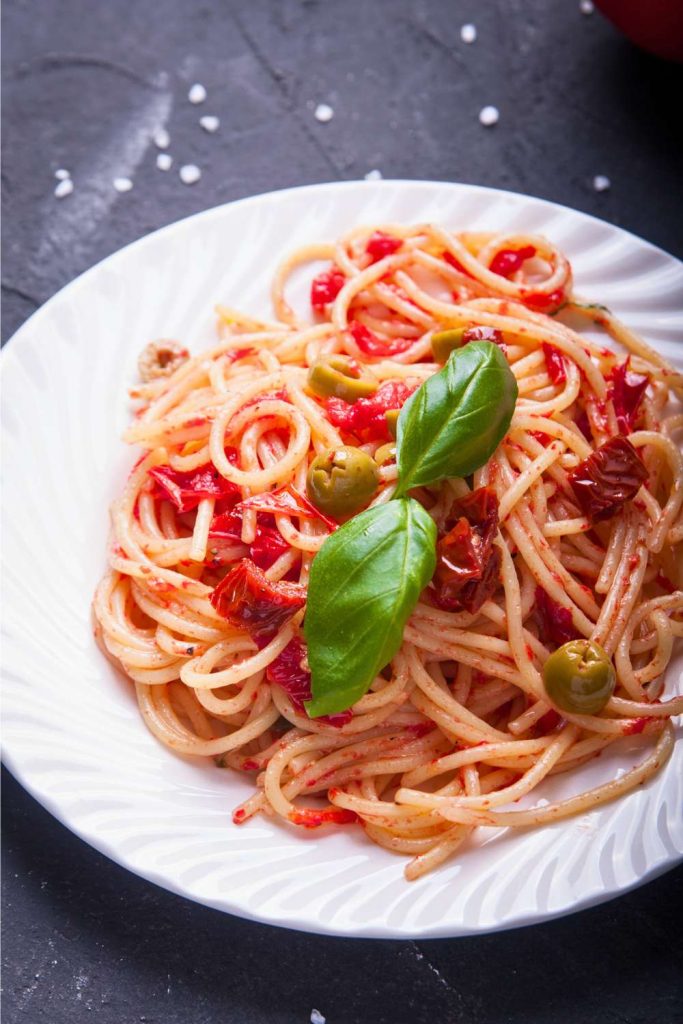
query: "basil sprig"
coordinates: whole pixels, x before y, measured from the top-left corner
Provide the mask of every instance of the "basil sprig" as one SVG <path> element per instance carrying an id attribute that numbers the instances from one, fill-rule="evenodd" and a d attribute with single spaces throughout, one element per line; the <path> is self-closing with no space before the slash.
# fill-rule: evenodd
<path id="1" fill-rule="evenodd" d="M 311 566 L 304 631 L 312 680 L 312 699 L 305 705 L 311 718 L 345 711 L 365 694 L 379 671 L 389 663 L 401 645 L 405 625 L 421 593 L 433 575 L 436 561 L 436 525 L 424 507 L 404 494 L 413 487 L 434 484 L 448 477 L 465 477 L 488 461 L 509 427 L 519 389 L 501 348 L 490 342 L 474 342 L 454 351 L 443 369 L 428 379 L 405 404 L 398 419 L 397 454 L 399 481 L 394 500 L 359 513 L 326 539 Z"/>
<path id="2" fill-rule="evenodd" d="M 391 660 L 401 645 L 404 627 L 422 591 L 432 577 L 435 567 L 436 526 L 429 514 L 416 500 L 405 498 L 365 510 L 328 537 L 313 561 L 310 575 L 304 632 L 308 645 L 308 659 L 312 677 L 312 700 L 305 705 L 310 716 L 336 713 L 347 709 L 365 694 L 376 676 Z"/>
<path id="3" fill-rule="evenodd" d="M 398 496 L 417 486 L 434 484 L 447 478 L 464 477 L 472 473 L 489 459 L 506 433 L 514 411 L 518 390 L 515 378 L 499 345 L 484 341 L 471 343 L 453 352 L 442 370 L 431 377 L 410 397 L 401 410 L 397 430 Z"/>

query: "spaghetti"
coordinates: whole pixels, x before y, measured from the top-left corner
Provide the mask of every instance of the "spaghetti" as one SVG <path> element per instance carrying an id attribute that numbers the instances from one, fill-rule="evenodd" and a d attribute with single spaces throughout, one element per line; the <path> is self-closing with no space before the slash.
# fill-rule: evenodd
<path id="1" fill-rule="evenodd" d="M 139 407 L 124 439 L 144 451 L 112 509 L 113 537 L 108 570 L 94 597 L 97 630 L 107 652 L 133 679 L 142 716 L 154 736 L 177 753 L 206 756 L 255 778 L 255 792 L 232 816 L 237 824 L 261 812 L 304 827 L 360 822 L 371 841 L 411 857 L 405 876 L 414 879 L 448 859 L 477 827 L 534 827 L 589 810 L 638 787 L 664 765 L 675 742 L 671 719 L 683 711 L 683 696 L 664 693 L 666 667 L 683 629 L 683 459 L 675 439 L 683 418 L 671 405 L 683 395 L 683 377 L 604 308 L 575 298 L 568 260 L 544 238 L 528 235 L 454 234 L 433 225 L 358 228 L 333 245 L 314 245 L 296 252 L 278 268 L 272 289 L 276 320 L 267 323 L 219 306 L 217 345 L 193 358 L 168 342 L 144 354 L 145 381 L 130 392 Z M 471 477 L 411 491 L 444 533 L 449 507 L 485 487 L 497 505 L 492 582 L 482 602 L 452 607 L 440 602 L 437 577 L 424 591 L 406 626 L 400 651 L 353 708 L 338 715 L 311 719 L 304 708 L 311 689 L 302 626 L 310 565 L 337 522 L 305 497 L 310 463 L 329 448 L 352 445 L 375 460 L 378 484 L 371 506 L 391 499 L 398 473 L 386 413 L 397 408 L 438 369 L 431 339 L 445 328 L 465 330 L 463 342 L 484 336 L 502 347 L 520 390 L 509 431 L 491 458 Z M 543 665 L 555 648 L 577 636 L 599 643 L 616 668 L 617 689 L 598 714 L 557 712 L 543 687 Z M 591 456 L 625 434 L 644 468 L 634 497 L 593 516 L 570 481 Z M 639 733 L 652 738 L 651 753 L 620 778 L 560 802 L 533 806 L 545 777 L 573 770 L 623 737 Z M 336 353 L 350 358 L 375 391 L 357 402 L 322 397 L 309 388 L 309 367 Z M 215 597 L 225 575 L 241 565 L 249 568 L 244 621 L 267 612 L 269 629 L 240 628 Z M 326 261 L 310 287 L 314 322 L 300 320 L 284 294 L 292 273 L 315 261 Z M 626 351 L 627 359 L 578 332 L 581 323 L 600 328 Z"/>

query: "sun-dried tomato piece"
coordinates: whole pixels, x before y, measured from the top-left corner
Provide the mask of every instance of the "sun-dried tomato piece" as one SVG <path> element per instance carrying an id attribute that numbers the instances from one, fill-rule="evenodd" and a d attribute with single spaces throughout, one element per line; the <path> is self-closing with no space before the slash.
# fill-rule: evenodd
<path id="1" fill-rule="evenodd" d="M 178 471 L 167 465 L 152 467 L 148 472 L 155 482 L 154 497 L 170 500 L 182 514 L 195 509 L 204 498 L 222 499 L 235 497 L 240 493 L 238 487 L 232 482 L 225 479 L 211 463 L 190 471 Z M 233 463 L 237 453 L 233 457 L 226 449 L 226 454 Z"/>
<path id="2" fill-rule="evenodd" d="M 663 573 L 659 571 L 654 581 L 658 586 L 668 594 L 674 594 L 677 588 L 675 584 Z"/>
<path id="3" fill-rule="evenodd" d="M 329 270 L 321 272 L 312 280 L 310 298 L 313 309 L 317 312 L 323 312 L 325 306 L 334 301 L 346 282 L 346 278 L 342 271 L 333 265 Z"/>
<path id="4" fill-rule="evenodd" d="M 640 405 L 649 382 L 649 376 L 636 373 L 630 369 L 630 357 L 615 367 L 610 374 L 611 381 L 609 391 L 609 396 L 613 403 L 619 430 L 625 434 L 631 432 L 637 420 Z"/>
<path id="5" fill-rule="evenodd" d="M 234 509 L 233 510 L 214 516 L 210 525 L 208 537 L 225 540 L 234 543 L 241 543 L 242 515 Z"/>
<path id="6" fill-rule="evenodd" d="M 536 431 L 532 430 L 528 433 L 533 437 L 544 447 L 548 447 L 553 439 L 550 435 L 542 431 Z"/>
<path id="7" fill-rule="evenodd" d="M 234 626 L 246 630 L 256 642 L 270 640 L 285 623 L 306 603 L 306 588 L 301 584 L 269 581 L 262 570 L 249 559 L 243 558 L 225 577 L 211 593 L 210 600 L 217 612 Z"/>
<path id="8" fill-rule="evenodd" d="M 385 257 L 391 255 L 401 248 L 403 243 L 402 239 L 392 236 L 380 231 L 377 231 L 370 235 L 366 244 L 366 253 L 372 257 L 372 263 L 376 262 Z"/>
<path id="9" fill-rule="evenodd" d="M 574 628 L 571 612 L 554 601 L 541 586 L 537 586 L 535 593 L 536 604 L 535 609 L 536 617 L 539 628 L 539 638 L 544 644 L 558 647 L 571 640 L 581 638 L 582 634 Z"/>
<path id="10" fill-rule="evenodd" d="M 445 262 L 458 271 L 463 274 L 471 277 L 471 275 L 459 261 L 459 260 L 448 251 L 443 251 L 443 258 Z"/>
<path id="11" fill-rule="evenodd" d="M 349 323 L 348 330 L 360 350 L 366 355 L 373 358 L 386 358 L 403 352 L 413 343 L 414 339 L 402 337 L 397 337 L 382 339 L 360 322 L 354 320 Z"/>
<path id="12" fill-rule="evenodd" d="M 307 649 L 303 640 L 295 636 L 265 671 L 269 682 L 279 685 L 286 691 L 294 707 L 299 711 L 305 713 L 305 702 L 311 699 L 311 676 L 307 662 Z M 316 721 L 322 722 L 338 727 L 345 725 L 353 716 L 353 712 L 349 709 L 337 714 L 317 717 Z"/>
<path id="13" fill-rule="evenodd" d="M 590 425 L 590 422 L 586 410 L 582 409 L 575 418 L 576 425 L 587 440 L 592 442 L 593 436 Z"/>
<path id="14" fill-rule="evenodd" d="M 501 276 L 508 278 L 520 269 L 523 263 L 536 255 L 536 248 L 532 246 L 526 246 L 515 250 L 509 249 L 500 250 L 494 257 L 489 267 L 491 271 Z"/>
<path id="15" fill-rule="evenodd" d="M 249 545 L 249 556 L 259 568 L 265 570 L 271 567 L 279 557 L 291 548 L 276 528 L 262 520 L 267 519 L 272 523 L 272 518 L 262 516 L 257 522 L 254 541 Z M 221 548 L 227 546 L 231 548 L 242 543 L 242 514 L 237 508 L 229 512 L 218 515 L 213 518 L 209 532 L 209 538 L 211 542 L 211 565 L 226 564 L 227 555 L 221 555 Z"/>
<path id="16" fill-rule="evenodd" d="M 400 409 L 415 389 L 401 382 L 385 381 L 373 395 L 367 398 L 362 398 L 351 404 L 337 398 L 328 398 L 325 404 L 328 418 L 333 425 L 365 442 L 370 441 L 390 441 L 386 415 L 387 410 Z"/>
<path id="17" fill-rule="evenodd" d="M 251 347 L 245 347 L 243 348 L 229 350 L 225 355 L 226 360 L 231 363 L 236 362 L 252 354 L 256 350 Z"/>
<path id="18" fill-rule="evenodd" d="M 481 487 L 453 503 L 445 522 L 445 533 L 437 542 L 437 565 L 434 578 L 436 604 L 447 610 L 477 612 L 499 584 L 501 556 L 498 549 L 493 543 L 498 527 L 498 499 L 492 488 Z"/>
<path id="19" fill-rule="evenodd" d="M 290 550 L 290 546 L 284 539 L 276 528 L 257 525 L 255 538 L 249 547 L 250 557 L 259 568 L 267 570 L 284 554 Z"/>
<path id="20" fill-rule="evenodd" d="M 576 498 L 585 515 L 593 522 L 609 519 L 622 509 L 625 503 L 633 499 L 648 476 L 647 470 L 633 445 L 624 437 L 616 437 L 608 441 L 597 449 L 567 475 Z"/>
<path id="21" fill-rule="evenodd" d="M 504 345 L 503 335 L 498 329 L 485 326 L 473 326 L 465 329 L 462 339 L 462 346 L 471 342 L 478 341 L 487 341 L 499 345 Z"/>
<path id="22" fill-rule="evenodd" d="M 563 288 L 559 288 L 549 293 L 537 292 L 528 294 L 522 297 L 522 302 L 533 311 L 549 314 L 556 312 L 565 302 L 565 293 Z"/>
<path id="23" fill-rule="evenodd" d="M 281 513 L 298 516 L 307 519 L 319 519 L 331 530 L 336 530 L 338 526 L 335 520 L 328 517 L 318 509 L 290 483 L 272 492 L 267 492 L 251 496 L 238 504 L 239 511 L 251 509 L 261 512 L 273 514 Z"/>
<path id="24" fill-rule="evenodd" d="M 554 384 L 563 384 L 566 380 L 566 368 L 564 358 L 560 350 L 544 341 L 543 349 L 548 376 Z"/>

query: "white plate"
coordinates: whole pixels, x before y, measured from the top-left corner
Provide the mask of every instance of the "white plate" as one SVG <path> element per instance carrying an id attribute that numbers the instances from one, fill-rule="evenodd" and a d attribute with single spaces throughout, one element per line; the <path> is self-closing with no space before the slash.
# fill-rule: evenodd
<path id="1" fill-rule="evenodd" d="M 105 562 L 108 504 L 121 486 L 134 455 L 118 439 L 128 419 L 126 392 L 139 350 L 151 337 L 179 337 L 196 351 L 212 338 L 213 306 L 219 300 L 256 313 L 269 313 L 267 290 L 276 261 L 298 243 L 331 240 L 360 222 L 433 220 L 454 228 L 545 233 L 573 259 L 577 291 L 609 306 L 683 368 L 679 338 L 683 313 L 683 267 L 675 259 L 615 227 L 562 207 L 519 195 L 468 186 L 422 182 L 356 182 L 308 187 L 250 198 L 191 217 L 140 240 L 92 269 L 55 296 L 22 327 L 5 352 L 2 427 L 4 450 L 4 756 L 13 773 L 46 808 L 84 840 L 130 870 L 168 889 L 218 909 L 281 926 L 337 935 L 403 938 L 465 935 L 537 922 L 606 900 L 672 867 L 683 855 L 683 744 L 679 744 L 665 771 L 641 790 L 582 817 L 530 832 L 484 834 L 453 862 L 416 883 L 403 881 L 404 860 L 372 845 L 356 827 L 329 834 L 308 834 L 261 818 L 239 828 L 231 825 L 230 809 L 251 790 L 250 782 L 201 760 L 175 757 L 146 732 L 130 689 L 99 652 L 91 634 L 90 599 Z M 643 754 L 636 739 L 628 750 L 596 760 L 582 770 L 581 787 L 611 777 Z M 560 776 L 547 786 L 547 795 L 563 795 L 578 787 L 576 778 Z M 682 659 L 668 670 L 680 680 Z"/>

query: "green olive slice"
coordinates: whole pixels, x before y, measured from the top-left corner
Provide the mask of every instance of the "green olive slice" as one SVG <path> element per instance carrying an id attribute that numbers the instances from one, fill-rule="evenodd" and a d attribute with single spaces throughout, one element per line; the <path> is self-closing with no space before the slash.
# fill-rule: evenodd
<path id="1" fill-rule="evenodd" d="M 397 436 L 397 424 L 401 409 L 391 409 L 386 411 L 385 416 L 390 437 L 395 440 Z"/>
<path id="2" fill-rule="evenodd" d="M 432 351 L 435 361 L 442 363 L 446 363 L 450 355 L 454 350 L 462 347 L 463 343 L 463 338 L 466 328 L 463 327 L 444 330 L 434 333 L 431 338 L 431 345 Z"/>
<path id="3" fill-rule="evenodd" d="M 354 404 L 358 399 L 371 396 L 377 389 L 377 384 L 367 378 L 362 377 L 356 363 L 347 357 L 340 355 L 333 355 L 324 358 L 315 363 L 310 369 L 308 377 L 308 386 L 316 394 L 321 397 L 335 397 Z"/>
<path id="4" fill-rule="evenodd" d="M 362 450 L 351 446 L 340 445 L 317 456 L 310 465 L 307 476 L 307 495 L 311 502 L 323 512 L 336 518 L 347 516 L 366 506 L 376 492 L 379 482 L 379 475 L 377 466 L 373 459 Z"/>
<path id="5" fill-rule="evenodd" d="M 396 457 L 396 444 L 393 442 L 389 442 L 379 447 L 374 454 L 375 463 L 380 466 L 391 461 L 395 461 Z"/>

